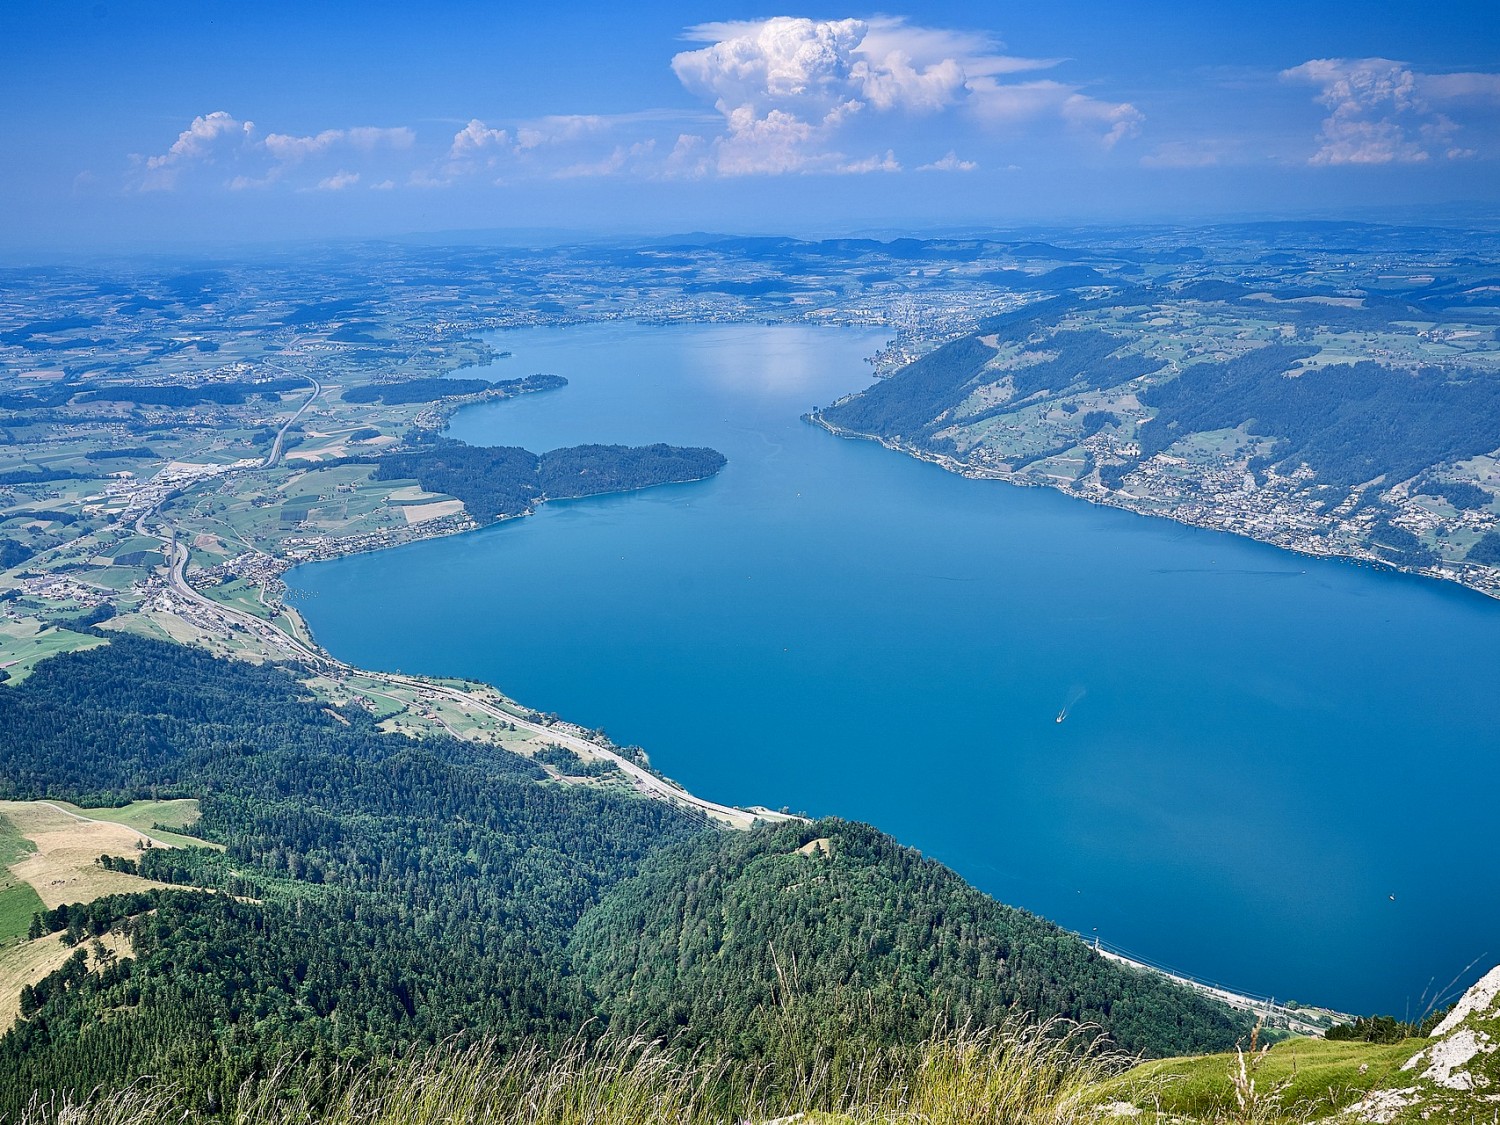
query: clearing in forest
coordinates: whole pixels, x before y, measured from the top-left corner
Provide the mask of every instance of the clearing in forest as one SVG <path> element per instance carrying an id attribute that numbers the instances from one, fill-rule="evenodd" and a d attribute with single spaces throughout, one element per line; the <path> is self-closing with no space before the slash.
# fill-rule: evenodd
<path id="1" fill-rule="evenodd" d="M 31 886 L 45 907 L 90 902 L 105 895 L 131 892 L 166 886 L 154 881 L 104 868 L 95 862 L 103 855 L 132 858 L 145 848 L 174 846 L 160 837 L 169 833 L 148 833 L 126 824 L 91 818 L 54 802 L 26 802 L 0 801 L 0 817 L 9 823 L 14 834 L 29 840 L 36 850 L 8 864 L 12 877 Z M 125 810 L 98 810 L 118 814 Z"/>

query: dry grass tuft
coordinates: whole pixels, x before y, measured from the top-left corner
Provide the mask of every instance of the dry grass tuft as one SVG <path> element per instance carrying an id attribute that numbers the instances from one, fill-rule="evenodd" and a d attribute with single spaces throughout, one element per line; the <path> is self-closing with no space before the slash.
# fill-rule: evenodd
<path id="1" fill-rule="evenodd" d="M 346 1070 L 324 1083 L 304 1085 L 291 1065 L 243 1088 L 235 1104 L 216 1114 L 193 1105 L 189 1090 L 146 1084 L 79 1104 L 39 1101 L 18 1125 L 335 1125 L 717 1125 L 799 1119 L 848 1125 L 1063 1125 L 1091 1120 L 1101 1082 L 1114 1064 L 1090 1029 L 1051 1021 L 942 1035 L 912 1053 L 873 1053 L 851 1068 L 809 1068 L 789 1091 L 762 1074 L 734 1075 L 720 1062 L 699 1058 L 682 1062 L 659 1043 L 612 1038 L 593 1043 L 581 1037 L 554 1051 L 535 1045 L 501 1058 L 490 1046 L 442 1047 L 384 1069 Z"/>

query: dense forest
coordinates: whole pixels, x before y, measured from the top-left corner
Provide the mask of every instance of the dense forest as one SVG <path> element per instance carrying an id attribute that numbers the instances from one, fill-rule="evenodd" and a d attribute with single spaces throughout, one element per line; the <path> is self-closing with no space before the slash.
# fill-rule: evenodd
<path id="1" fill-rule="evenodd" d="M 27 1017 L 0 1041 L 0 1121 L 36 1091 L 119 1086 L 144 1072 L 185 1081 L 209 1107 L 290 1052 L 311 1070 L 329 1071 L 340 1061 L 384 1058 L 451 1037 L 557 1040 L 582 1026 L 686 1030 L 681 1045 L 709 1044 L 767 1062 L 775 964 L 791 969 L 799 1026 L 858 1045 L 909 1041 L 944 1019 L 992 1019 L 1014 1006 L 1095 1019 L 1132 1049 L 1153 1053 L 1227 1046 L 1242 1029 L 1203 999 L 1106 963 L 1056 927 L 983 898 L 951 873 L 865 827 L 832 822 L 727 835 L 631 792 L 551 784 L 535 764 L 492 746 L 381 733 L 360 707 L 331 708 L 312 698 L 289 670 L 219 660 L 185 647 L 116 635 L 107 646 L 46 661 L 20 686 L 0 690 L 0 796 L 112 804 L 143 797 L 198 797 L 204 814 L 194 831 L 227 849 L 147 849 L 116 864 L 185 889 L 122 896 L 38 917 L 34 932 L 52 931 L 79 953 L 24 997 Z M 114 958 L 89 939 L 111 929 L 129 936 L 131 954 Z M 795 849 L 820 836 L 831 840 L 831 856 L 800 856 Z"/>
<path id="2" fill-rule="evenodd" d="M 900 437 L 922 445 L 931 445 L 931 433 L 953 420 L 951 413 L 969 396 L 979 375 L 997 352 L 982 339 L 993 334 L 1003 340 L 1022 340 L 1078 303 L 1071 297 L 1057 297 L 1033 303 L 1015 311 L 986 318 L 976 332 L 941 346 L 856 395 L 849 396 L 818 412 L 821 419 L 841 428 L 882 437 Z M 1066 343 L 1079 346 L 1055 361 L 1037 366 L 1037 388 L 1054 383 L 1063 387 L 1085 373 L 1101 337 L 1112 342 L 1101 354 L 1106 355 L 1123 343 L 1101 333 L 1072 333 Z M 1127 378 L 1137 374 L 1133 361 Z M 1014 396 L 1019 399 L 1032 391 L 1024 391 Z"/>
<path id="3" fill-rule="evenodd" d="M 84 455 L 85 459 L 91 461 L 100 461 L 120 459 L 149 459 L 157 456 L 151 448 L 142 446 L 123 448 L 89 450 Z"/>
<path id="4" fill-rule="evenodd" d="M 0 394 L 0 409 L 15 411 L 53 408 L 67 404 L 79 391 L 88 390 L 89 386 L 70 382 L 65 379 L 49 386 L 23 393 Z"/>
<path id="5" fill-rule="evenodd" d="M 967 397 L 969 385 L 995 355 L 995 350 L 974 335 L 945 344 L 859 394 L 845 398 L 819 412 L 822 419 L 841 428 L 886 437 L 914 437 L 930 431 L 933 421 Z"/>
<path id="6" fill-rule="evenodd" d="M 0 570 L 7 570 L 20 565 L 35 554 L 35 550 L 19 540 L 6 536 L 0 536 Z"/>
<path id="7" fill-rule="evenodd" d="M 174 892 L 156 896 L 149 914 L 137 900 L 98 903 L 85 933 L 117 924 L 130 933 L 136 955 L 97 974 L 43 984 L 35 1014 L 0 1042 L 0 1119 L 35 1089 L 85 1089 L 147 1072 L 178 1077 L 220 1099 L 273 1056 L 305 1052 L 315 1067 L 346 1057 L 370 1058 L 465 1031 L 506 1041 L 571 1032 L 591 1011 L 567 970 L 563 949 L 572 926 L 605 888 L 629 873 L 649 851 L 705 830 L 666 805 L 594 789 L 538 784 L 543 771 L 516 755 L 447 738 L 412 739 L 380 733 L 363 710 L 320 707 L 286 671 L 214 659 L 189 648 L 119 636 L 103 649 L 52 659 L 21 686 L 0 693 L 0 793 L 13 798 L 60 797 L 92 805 L 146 797 L 199 796 L 204 814 L 196 830 L 228 846 L 225 854 L 195 849 L 139 853 L 139 873 L 162 881 L 216 886 L 247 898 Z"/>
<path id="8" fill-rule="evenodd" d="M 379 480 L 415 479 L 425 491 L 450 495 L 462 500 L 470 515 L 481 524 L 527 512 L 545 500 L 569 499 L 701 479 L 714 475 L 725 465 L 725 458 L 715 450 L 700 447 L 591 445 L 562 448 L 538 455 L 517 447 L 479 447 L 437 437 L 411 450 L 379 458 L 374 476 Z"/>
<path id="9" fill-rule="evenodd" d="M 46 483 L 61 480 L 81 479 L 79 474 L 70 470 L 38 467 L 28 467 L 0 472 L 0 486 L 7 486 Z"/>
<path id="10" fill-rule="evenodd" d="M 1467 556 L 1468 560 L 1483 565 L 1500 567 L 1500 533 L 1491 531 L 1486 533 L 1470 547 Z"/>
<path id="11" fill-rule="evenodd" d="M 284 392 L 308 388 L 308 381 L 300 378 L 281 378 L 254 382 L 235 382 L 207 383 L 194 386 L 159 384 L 122 385 L 87 391 L 77 398 L 78 403 L 111 402 L 124 402 L 133 404 L 184 408 L 203 404 L 240 405 L 252 396 L 278 396 Z"/>
<path id="12" fill-rule="evenodd" d="M 965 884 L 955 873 L 864 824 L 827 820 L 735 835 L 715 835 L 655 856 L 583 918 L 570 945 L 576 967 L 617 1024 L 713 1045 L 752 1059 L 772 1054 L 789 1021 L 856 1047 L 869 1034 L 883 1042 L 916 1043 L 939 1018 L 950 1026 L 993 1025 L 1011 1010 L 1058 1014 L 1106 1026 L 1125 1051 L 1189 1053 L 1208 1042 L 1232 1040 L 1245 1029 L 1220 1009 L 1158 977 L 1144 976 L 1097 955 L 1086 944 L 1045 920 L 995 901 Z"/>

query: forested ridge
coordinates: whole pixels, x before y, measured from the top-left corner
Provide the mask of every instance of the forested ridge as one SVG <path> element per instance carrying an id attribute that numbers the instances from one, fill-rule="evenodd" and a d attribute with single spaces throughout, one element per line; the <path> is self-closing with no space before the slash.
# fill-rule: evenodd
<path id="1" fill-rule="evenodd" d="M 1158 412 L 1141 434 L 1142 455 L 1148 456 L 1188 433 L 1248 425 L 1249 432 L 1277 439 L 1269 459 L 1294 469 L 1306 462 L 1325 483 L 1348 487 L 1384 476 L 1388 485 L 1410 478 L 1435 465 L 1500 449 L 1500 380 L 1477 371 L 1422 369 L 1403 373 L 1370 361 L 1324 366 L 1288 376 L 1295 363 L 1314 354 L 1316 349 L 1270 344 L 1232 362 L 1192 365 L 1176 380 L 1151 388 L 1141 399 Z"/>
<path id="2" fill-rule="evenodd" d="M 1230 1042 L 1246 1029 L 1225 1010 L 1158 978 L 1122 968 L 1049 921 L 1000 903 L 967 885 L 957 874 L 868 826 L 836 819 L 700 839 L 651 857 L 638 875 L 613 888 L 581 921 L 570 944 L 575 966 L 615 1022 L 667 1037 L 679 1034 L 753 1059 L 771 1053 L 790 1019 L 811 1032 L 857 1044 L 865 1034 L 885 1042 L 914 1043 L 931 1030 L 935 1018 L 953 1027 L 994 1025 L 1012 1010 L 1065 1016 L 1105 1027 L 1127 1052 L 1189 1053 L 1213 1042 Z"/>
<path id="3" fill-rule="evenodd" d="M 152 384 L 148 385 L 121 385 L 86 391 L 78 399 L 79 403 L 120 402 L 143 405 L 184 408 L 207 403 L 226 405 L 242 405 L 250 396 L 278 396 L 285 392 L 308 388 L 308 381 L 298 378 L 281 378 L 254 382 L 206 383 L 194 386 Z"/>
<path id="4" fill-rule="evenodd" d="M 285 671 L 213 659 L 193 649 L 121 636 L 102 649 L 52 659 L 20 687 L 0 692 L 0 791 L 17 798 L 58 797 L 90 803 L 173 796 L 199 796 L 204 814 L 196 830 L 228 846 L 224 856 L 205 850 L 148 851 L 138 858 L 142 875 L 217 886 L 257 901 L 175 892 L 158 896 L 149 915 L 130 901 L 113 918 L 106 900 L 95 916 L 130 930 L 136 958 L 46 992 L 41 1009 L 0 1042 L 0 1114 L 14 1113 L 33 1091 L 121 1084 L 144 1072 L 180 1078 L 220 1099 L 272 1057 L 301 1052 L 318 1068 L 341 1058 L 371 1058 L 462 1032 L 513 1042 L 524 1036 L 564 1034 L 589 1012 L 567 971 L 562 951 L 571 927 L 597 896 L 651 850 L 704 829 L 662 804 L 596 790 L 538 784 L 541 770 L 513 754 L 448 738 L 413 739 L 380 733 L 360 708 L 328 713 Z"/>
<path id="5" fill-rule="evenodd" d="M 928 443 L 939 422 L 970 395 L 976 379 L 997 353 L 983 338 L 992 334 L 1003 339 L 1023 339 L 1051 318 L 1059 316 L 1077 303 L 1069 296 L 1040 301 L 1011 312 L 987 318 L 975 332 L 944 345 L 910 363 L 887 378 L 818 412 L 820 417 L 838 427 L 882 437 L 901 437 L 921 445 Z"/>
<path id="6" fill-rule="evenodd" d="M 560 388 L 567 385 L 567 380 L 561 376 L 539 373 L 517 379 L 493 382 L 479 378 L 433 377 L 373 383 L 347 388 L 340 393 L 345 402 L 361 403 L 382 402 L 387 405 L 399 405 L 428 402 L 483 393 L 499 394 L 505 397 Z"/>
<path id="7" fill-rule="evenodd" d="M 117 897 L 38 918 L 80 955 L 22 998 L 27 1018 L 0 1041 L 0 1121 L 37 1091 L 118 1087 L 144 1072 L 185 1082 L 206 1105 L 222 1104 L 240 1083 L 290 1054 L 323 1072 L 342 1060 L 377 1060 L 450 1037 L 555 1041 L 581 1028 L 648 1028 L 758 1064 L 786 1045 L 769 1031 L 790 1010 L 803 1027 L 847 1049 L 915 1042 L 942 1019 L 996 1019 L 1013 1007 L 1096 1019 L 1131 1048 L 1153 1053 L 1227 1046 L 1240 1028 L 1204 1000 L 1102 961 L 1075 937 L 972 891 L 955 875 L 868 828 L 834 821 L 726 835 L 635 794 L 546 783 L 538 766 L 504 750 L 443 737 L 417 739 L 382 733 L 358 706 L 335 710 L 312 698 L 288 670 L 220 660 L 186 647 L 116 635 L 106 647 L 50 659 L 19 686 L 0 689 L 0 795 L 102 804 L 142 798 L 198 797 L 203 814 L 194 831 L 227 849 L 152 849 L 127 858 L 123 869 L 185 888 Z M 794 1005 L 776 1002 L 772 956 L 795 966 Z M 129 936 L 129 955 L 101 958 L 89 939 L 112 929 Z M 828 859 L 795 854 L 818 835 L 833 841 Z"/>
<path id="8" fill-rule="evenodd" d="M 953 341 L 916 360 L 891 377 L 822 410 L 819 415 L 836 426 L 880 436 L 916 437 L 930 431 L 935 420 L 966 398 L 970 384 L 994 357 L 996 352 L 976 335 Z"/>

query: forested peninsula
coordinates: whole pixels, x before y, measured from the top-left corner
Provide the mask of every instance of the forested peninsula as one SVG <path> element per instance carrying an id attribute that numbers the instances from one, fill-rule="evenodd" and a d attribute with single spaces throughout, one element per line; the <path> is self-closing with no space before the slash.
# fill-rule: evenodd
<path id="1" fill-rule="evenodd" d="M 640 447 L 592 444 L 557 449 L 538 455 L 518 447 L 479 447 L 438 436 L 417 444 L 409 451 L 386 455 L 378 461 L 374 479 L 388 481 L 415 478 L 425 492 L 447 494 L 462 501 L 466 510 L 480 524 L 526 513 L 547 500 L 571 499 L 704 479 L 720 472 L 727 460 L 714 449 L 656 444 Z"/>

